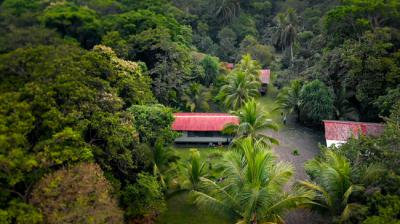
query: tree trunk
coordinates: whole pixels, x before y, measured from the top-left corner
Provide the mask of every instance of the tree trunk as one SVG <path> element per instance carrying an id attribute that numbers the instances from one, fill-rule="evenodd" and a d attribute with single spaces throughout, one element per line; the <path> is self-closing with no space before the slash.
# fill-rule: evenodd
<path id="1" fill-rule="evenodd" d="M 293 43 L 290 44 L 291 58 L 291 64 L 293 67 Z"/>
<path id="2" fill-rule="evenodd" d="M 296 109 L 297 115 L 297 122 L 298 122 L 302 121 L 299 119 L 301 119 L 300 115 L 301 117 L 300 110 L 299 108 Z"/>

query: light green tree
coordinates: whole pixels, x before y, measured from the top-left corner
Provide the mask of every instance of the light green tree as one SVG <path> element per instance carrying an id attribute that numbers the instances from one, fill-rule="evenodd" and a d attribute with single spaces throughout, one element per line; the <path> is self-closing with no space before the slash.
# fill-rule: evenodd
<path id="1" fill-rule="evenodd" d="M 222 86 L 216 98 L 224 103 L 227 108 L 236 109 L 240 108 L 247 101 L 255 97 L 259 96 L 259 92 L 260 82 L 255 80 L 250 76 L 241 71 L 237 71 L 228 75 L 228 83 Z"/>
<path id="2" fill-rule="evenodd" d="M 236 138 L 235 141 L 245 138 L 250 137 L 255 141 L 259 141 L 268 146 L 272 144 L 279 144 L 278 140 L 267 135 L 265 131 L 270 130 L 278 131 L 278 126 L 268 117 L 268 113 L 262 109 L 260 105 L 254 99 L 245 103 L 243 107 L 239 110 L 233 113 L 238 116 L 240 121 L 238 125 L 230 124 L 225 127 L 225 130 L 230 133 L 234 133 Z"/>

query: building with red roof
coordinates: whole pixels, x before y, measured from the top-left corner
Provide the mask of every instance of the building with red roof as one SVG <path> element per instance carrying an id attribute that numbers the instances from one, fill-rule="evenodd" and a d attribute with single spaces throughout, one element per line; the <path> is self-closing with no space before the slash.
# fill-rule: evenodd
<path id="1" fill-rule="evenodd" d="M 382 134 L 384 130 L 384 125 L 379 123 L 356 122 L 350 121 L 326 120 L 324 122 L 326 143 L 328 147 L 334 145 L 338 146 L 346 142 L 350 138 L 357 138 L 361 135 L 374 136 L 378 136 Z"/>
<path id="2" fill-rule="evenodd" d="M 270 70 L 268 69 L 264 69 L 260 71 L 260 80 L 262 84 L 267 84 L 267 86 L 270 82 Z"/>
<path id="3" fill-rule="evenodd" d="M 262 69 L 264 70 L 260 70 L 260 74 L 259 76 L 262 86 L 261 84 L 260 92 L 261 94 L 265 94 L 267 91 L 268 86 L 270 83 L 270 70 L 268 69 Z"/>
<path id="4" fill-rule="evenodd" d="M 222 133 L 225 126 L 229 124 L 239 124 L 239 117 L 225 113 L 175 113 L 174 115 L 175 119 L 172 125 L 172 129 L 183 134 L 174 141 L 180 143 L 220 143 L 218 144 L 228 143 L 232 140 L 232 136 L 229 136 Z"/>
<path id="5" fill-rule="evenodd" d="M 234 68 L 234 64 L 232 63 L 225 63 L 225 68 L 229 70 L 233 70 Z"/>

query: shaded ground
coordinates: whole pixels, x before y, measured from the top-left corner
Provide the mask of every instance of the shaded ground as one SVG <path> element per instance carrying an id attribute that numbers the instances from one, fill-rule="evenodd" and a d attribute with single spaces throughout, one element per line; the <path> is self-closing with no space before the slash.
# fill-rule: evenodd
<path id="1" fill-rule="evenodd" d="M 292 163 L 296 170 L 295 180 L 307 178 L 304 168 L 304 162 L 315 157 L 320 152 L 318 144 L 325 144 L 325 142 L 322 131 L 319 131 L 302 126 L 296 123 L 294 116 L 289 117 L 285 126 L 282 122 L 282 117 L 280 111 L 275 110 L 276 107 L 275 100 L 276 91 L 273 89 L 269 91 L 268 95 L 259 99 L 260 103 L 269 114 L 270 117 L 280 128 L 278 132 L 272 131 L 270 130 L 266 131 L 268 135 L 273 137 L 279 140 L 280 144 L 279 146 L 274 146 L 273 148 L 281 161 L 287 161 Z M 297 156 L 293 154 L 293 150 L 297 150 L 299 154 Z"/>
<path id="2" fill-rule="evenodd" d="M 312 129 L 301 126 L 295 123 L 294 118 L 288 120 L 287 125 L 282 127 L 278 132 L 270 131 L 266 131 L 269 135 L 279 140 L 280 143 L 279 146 L 272 147 L 278 156 L 279 160 L 286 161 L 292 163 L 296 170 L 295 180 L 303 179 L 307 178 L 304 168 L 304 163 L 308 160 L 313 158 L 320 153 L 318 144 L 324 144 L 323 133 Z M 294 155 L 295 149 L 298 153 L 298 155 Z"/>

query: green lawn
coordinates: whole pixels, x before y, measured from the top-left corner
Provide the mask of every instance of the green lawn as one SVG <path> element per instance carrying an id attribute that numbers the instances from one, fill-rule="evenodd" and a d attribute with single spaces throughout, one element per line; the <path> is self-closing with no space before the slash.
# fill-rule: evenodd
<path id="1" fill-rule="evenodd" d="M 259 98 L 258 101 L 264 109 L 265 111 L 269 113 L 270 118 L 277 124 L 281 127 L 283 126 L 281 114 L 280 115 L 281 112 L 277 110 L 273 110 L 277 107 L 277 103 L 276 105 L 275 100 L 277 94 L 277 90 L 271 86 L 270 87 L 266 95 Z"/>
<path id="2" fill-rule="evenodd" d="M 220 224 L 224 224 L 233 223 L 229 219 L 222 217 L 219 215 L 205 211 L 201 209 L 190 203 L 190 201 L 188 197 L 188 193 L 184 192 L 183 193 L 177 194 L 173 196 L 167 200 L 167 205 L 168 209 L 165 213 L 161 214 L 161 215 L 156 223 L 161 224 Z"/>

